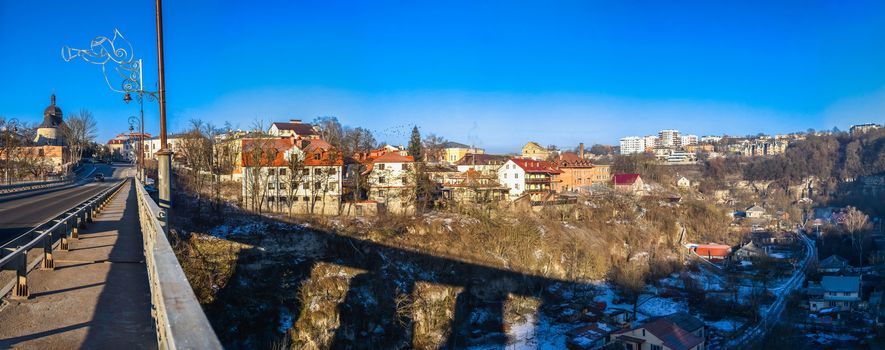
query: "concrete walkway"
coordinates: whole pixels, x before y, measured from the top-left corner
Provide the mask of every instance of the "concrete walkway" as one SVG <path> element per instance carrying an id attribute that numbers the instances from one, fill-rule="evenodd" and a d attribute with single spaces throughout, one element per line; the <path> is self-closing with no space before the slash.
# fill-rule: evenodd
<path id="1" fill-rule="evenodd" d="M 135 189 L 129 181 L 94 222 L 81 231 L 79 240 L 71 240 L 69 252 L 55 250 L 55 271 L 34 270 L 29 275 L 30 299 L 22 301 L 4 299 L 0 311 L 0 348 L 31 349 L 155 349 L 157 344 L 151 312 L 150 293 L 142 246 Z"/>

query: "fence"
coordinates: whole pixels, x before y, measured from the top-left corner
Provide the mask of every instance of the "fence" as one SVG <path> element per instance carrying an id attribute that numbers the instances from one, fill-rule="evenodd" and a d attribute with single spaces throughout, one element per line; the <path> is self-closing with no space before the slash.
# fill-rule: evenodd
<path id="1" fill-rule="evenodd" d="M 142 181 L 134 180 L 136 184 L 139 212 L 153 308 L 152 312 L 156 325 L 158 342 L 161 349 L 222 349 L 221 344 L 204 313 L 189 283 L 166 236 L 166 228 L 161 216 L 161 210 L 145 190 Z"/>
<path id="2" fill-rule="evenodd" d="M 12 289 L 12 299 L 27 299 L 29 294 L 27 273 L 42 261 L 42 269 L 54 269 L 53 250 L 57 244 L 59 250 L 68 250 L 68 239 L 78 239 L 79 228 L 83 227 L 87 222 L 92 222 L 94 216 L 98 214 L 121 188 L 124 182 L 122 181 L 116 184 L 67 211 L 0 246 L 0 268 L 15 271 L 15 279 L 0 290 L 0 295 L 5 295 Z M 35 248 L 42 248 L 43 252 L 42 258 L 28 262 L 28 255 Z"/>

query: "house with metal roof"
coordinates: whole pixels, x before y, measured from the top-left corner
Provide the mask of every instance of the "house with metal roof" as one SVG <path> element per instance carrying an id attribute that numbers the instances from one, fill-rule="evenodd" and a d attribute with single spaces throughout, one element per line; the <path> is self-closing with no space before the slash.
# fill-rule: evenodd
<path id="1" fill-rule="evenodd" d="M 859 276 L 824 276 L 820 285 L 823 291 L 823 298 L 809 299 L 809 304 L 810 310 L 816 312 L 824 309 L 837 307 L 842 311 L 854 309 L 861 300 L 861 285 Z"/>
<path id="2" fill-rule="evenodd" d="M 705 346 L 705 339 L 680 327 L 677 323 L 666 318 L 659 318 L 630 329 L 627 329 L 613 332 L 610 336 L 611 342 L 632 349 L 678 350 L 703 350 Z"/>

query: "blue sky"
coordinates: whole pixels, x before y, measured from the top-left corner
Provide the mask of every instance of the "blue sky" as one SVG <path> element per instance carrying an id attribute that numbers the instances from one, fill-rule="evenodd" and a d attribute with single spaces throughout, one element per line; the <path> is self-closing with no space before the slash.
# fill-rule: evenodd
<path id="1" fill-rule="evenodd" d="M 165 8 L 168 113 L 172 130 L 184 129 L 192 117 L 249 128 L 256 119 L 267 121 L 334 115 L 345 124 L 375 129 L 382 140 L 404 144 L 408 127 L 416 123 L 424 131 L 498 151 L 513 151 L 529 140 L 572 148 L 577 142 L 614 144 L 620 136 L 651 133 L 666 127 L 696 134 L 752 134 L 849 127 L 854 122 L 885 122 L 885 3 L 869 1 L 775 1 L 717 2 L 549 1 L 349 2 L 322 1 L 300 2 L 168 1 Z M 109 91 L 98 67 L 82 62 L 64 62 L 60 56 L 61 46 L 85 47 L 95 35 L 110 35 L 118 27 L 145 60 L 147 86 L 156 81 L 153 1 L 90 1 L 0 1 L 0 115 L 37 122 L 53 90 L 66 114 L 86 107 L 98 117 L 102 141 L 127 129 L 127 116 L 137 114 L 137 105 L 124 105 L 119 94 Z M 147 105 L 148 131 L 157 131 L 157 105 Z"/>

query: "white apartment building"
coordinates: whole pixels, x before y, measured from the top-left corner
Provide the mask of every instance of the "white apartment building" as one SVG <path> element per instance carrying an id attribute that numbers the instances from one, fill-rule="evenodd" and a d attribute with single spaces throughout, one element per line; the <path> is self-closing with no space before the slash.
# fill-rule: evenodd
<path id="1" fill-rule="evenodd" d="M 643 136 L 644 144 L 644 148 L 647 149 L 656 147 L 659 143 L 659 139 L 658 136 L 652 135 L 648 135 L 644 137 Z"/>
<path id="2" fill-rule="evenodd" d="M 414 210 L 414 205 L 416 184 L 414 180 L 414 159 L 410 156 L 405 156 L 395 153 L 388 153 L 372 160 L 369 169 L 363 174 L 369 176 L 367 181 L 369 186 L 368 199 L 376 202 L 385 206 L 386 210 L 401 213 L 407 213 Z"/>
<path id="3" fill-rule="evenodd" d="M 665 147 L 677 147 L 681 145 L 680 131 L 673 129 L 666 129 L 659 132 L 659 138 L 660 146 Z"/>
<path id="4" fill-rule="evenodd" d="M 620 146 L 620 154 L 625 155 L 640 153 L 644 152 L 646 147 L 644 138 L 633 136 L 621 138 L 619 142 Z"/>
<path id="5" fill-rule="evenodd" d="M 707 143 L 716 143 L 723 139 L 721 138 L 723 137 L 719 136 L 708 135 L 700 138 L 700 142 Z"/>
<path id="6" fill-rule="evenodd" d="M 681 136 L 681 144 L 682 146 L 691 145 L 695 145 L 699 143 L 699 137 L 696 135 L 683 135 L 685 136 Z"/>

